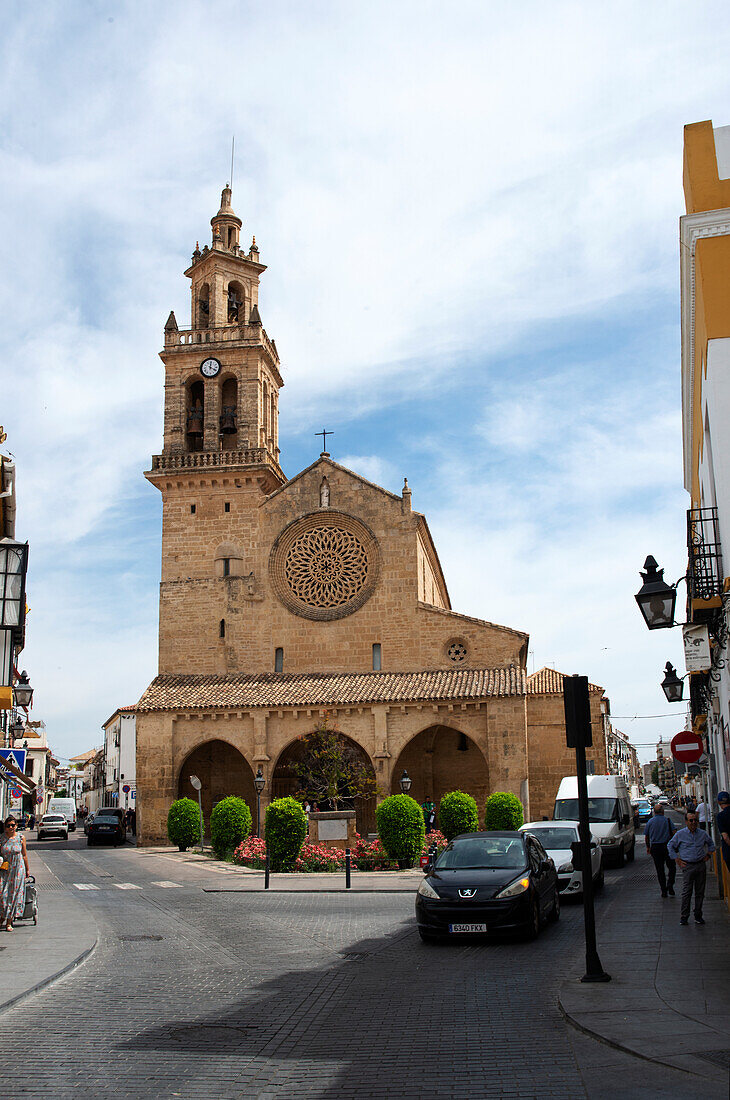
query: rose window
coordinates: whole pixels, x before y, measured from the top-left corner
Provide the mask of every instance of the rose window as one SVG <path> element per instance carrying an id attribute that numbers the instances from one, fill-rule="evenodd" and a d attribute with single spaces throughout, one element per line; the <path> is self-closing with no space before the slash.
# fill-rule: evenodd
<path id="1" fill-rule="evenodd" d="M 342 607 L 355 598 L 366 585 L 368 577 L 368 559 L 365 549 L 359 539 L 349 531 L 336 526 L 325 526 L 305 532 L 296 539 L 286 554 L 284 567 L 287 583 L 293 595 L 312 608 L 325 609 Z"/>
<path id="2" fill-rule="evenodd" d="M 461 663 L 466 659 L 467 653 L 466 646 L 460 642 L 454 642 L 448 648 L 447 653 L 450 660 L 455 663 Z"/>

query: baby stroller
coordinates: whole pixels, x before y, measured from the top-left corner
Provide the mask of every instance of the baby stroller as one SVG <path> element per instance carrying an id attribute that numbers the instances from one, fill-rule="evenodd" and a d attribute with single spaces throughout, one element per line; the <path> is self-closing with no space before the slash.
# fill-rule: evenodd
<path id="1" fill-rule="evenodd" d="M 25 900 L 24 907 L 21 919 L 26 920 L 32 919 L 34 925 L 37 925 L 38 904 L 37 899 L 37 889 L 35 883 L 35 877 L 31 875 L 26 877 L 25 890 Z"/>

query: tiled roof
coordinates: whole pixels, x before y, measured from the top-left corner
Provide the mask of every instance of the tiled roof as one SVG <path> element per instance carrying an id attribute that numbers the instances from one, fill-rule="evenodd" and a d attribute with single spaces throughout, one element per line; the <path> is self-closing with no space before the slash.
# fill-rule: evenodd
<path id="1" fill-rule="evenodd" d="M 564 674 L 552 668 L 545 667 L 527 677 L 527 694 L 563 694 L 563 688 Z M 604 693 L 604 688 L 589 682 L 589 692 Z"/>
<path id="2" fill-rule="evenodd" d="M 410 672 L 235 675 L 231 676 L 193 675 L 161 675 L 152 682 L 135 708 L 137 712 L 188 709 L 224 709 L 264 707 L 351 706 L 381 703 L 460 700 L 464 701 L 496 696 L 522 696 L 526 693 L 525 671 L 520 668 L 499 668 L 495 669 L 462 669 Z"/>

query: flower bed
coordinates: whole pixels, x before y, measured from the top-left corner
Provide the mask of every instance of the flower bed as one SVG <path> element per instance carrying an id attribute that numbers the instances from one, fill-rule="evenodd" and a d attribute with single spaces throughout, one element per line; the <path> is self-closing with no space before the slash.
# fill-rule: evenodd
<path id="1" fill-rule="evenodd" d="M 345 851 L 337 849 L 327 849 L 319 845 L 305 843 L 293 867 L 296 872 L 320 873 L 325 872 L 344 872 L 345 864 Z M 352 851 L 352 869 L 360 871 L 376 871 L 397 870 L 397 863 L 388 859 L 379 839 L 370 841 L 356 834 L 356 844 Z M 266 844 L 263 839 L 256 837 L 248 837 L 233 853 L 233 863 L 256 869 L 263 869 L 265 865 Z M 423 854 L 428 854 L 431 845 L 436 844 L 439 853 L 445 848 L 448 842 L 441 832 L 433 832 L 427 836 L 423 849 Z"/>
<path id="2" fill-rule="evenodd" d="M 320 845 L 305 843 L 294 865 L 294 871 L 301 872 L 327 872 L 344 871 L 345 865 L 345 851 L 338 849 L 328 849 Z"/>
<path id="3" fill-rule="evenodd" d="M 262 838 L 250 836 L 236 848 L 233 854 L 233 862 L 253 868 L 258 869 L 263 869 L 265 865 L 266 844 Z"/>

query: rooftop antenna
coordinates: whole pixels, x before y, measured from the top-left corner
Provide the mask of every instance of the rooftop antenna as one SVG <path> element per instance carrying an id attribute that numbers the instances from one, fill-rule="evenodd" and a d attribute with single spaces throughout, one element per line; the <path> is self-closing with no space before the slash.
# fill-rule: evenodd
<path id="1" fill-rule="evenodd" d="M 230 186 L 232 191 L 233 186 L 234 164 L 235 137 L 234 134 L 232 137 L 231 166 L 230 177 Z"/>

